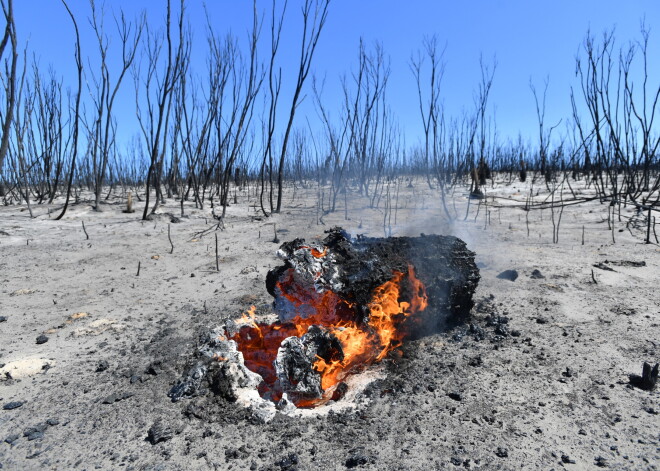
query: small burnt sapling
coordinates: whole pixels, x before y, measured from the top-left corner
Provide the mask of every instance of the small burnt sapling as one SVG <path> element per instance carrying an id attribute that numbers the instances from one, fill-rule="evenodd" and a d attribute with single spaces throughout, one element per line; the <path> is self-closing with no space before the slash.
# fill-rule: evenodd
<path id="1" fill-rule="evenodd" d="M 644 362 L 641 376 L 634 374 L 629 375 L 629 380 L 631 385 L 639 388 L 645 390 L 650 391 L 654 389 L 656 385 L 658 377 L 659 369 L 659 364 L 657 363 L 652 367 L 648 362 Z"/>

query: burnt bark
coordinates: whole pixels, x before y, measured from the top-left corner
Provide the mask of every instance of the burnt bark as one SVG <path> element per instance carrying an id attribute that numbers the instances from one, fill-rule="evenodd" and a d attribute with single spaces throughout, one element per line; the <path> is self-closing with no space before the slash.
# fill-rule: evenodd
<path id="1" fill-rule="evenodd" d="M 416 316 L 417 320 L 408 333 L 412 336 L 439 331 L 463 321 L 467 318 L 473 305 L 473 296 L 480 278 L 479 271 L 474 261 L 475 254 L 467 248 L 465 242 L 453 236 L 425 235 L 418 237 L 404 237 L 372 238 L 359 236 L 353 240 L 340 228 L 334 228 L 328 231 L 321 250 L 327 249 L 329 259 L 322 274 L 309 287 L 310 292 L 319 289 L 330 289 L 348 304 L 355 306 L 355 314 L 360 322 L 365 322 L 369 314 L 369 304 L 372 300 L 375 289 L 393 278 L 394 272 L 406 273 L 411 265 L 418 279 L 424 284 L 428 300 L 428 308 Z M 266 282 L 269 293 L 275 297 L 277 293 L 276 284 L 287 276 L 290 269 L 295 269 L 303 280 L 306 261 L 299 258 L 305 254 L 297 249 L 308 245 L 302 238 L 282 244 L 279 254 L 285 261 L 285 265 L 272 269 L 268 274 Z M 409 294 L 402 290 L 400 296 L 406 298 Z M 314 264 L 318 259 L 308 261 Z"/>

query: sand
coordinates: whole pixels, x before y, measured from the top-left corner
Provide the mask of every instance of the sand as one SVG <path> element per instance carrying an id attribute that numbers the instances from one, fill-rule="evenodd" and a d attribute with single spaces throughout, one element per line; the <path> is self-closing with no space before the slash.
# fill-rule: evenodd
<path id="1" fill-rule="evenodd" d="M 352 194 L 346 214 L 342 197 L 334 214 L 319 214 L 317 187 L 288 189 L 283 212 L 266 219 L 257 212 L 254 191 L 238 191 L 238 204 L 231 204 L 223 228 L 218 228 L 210 207 L 196 209 L 189 201 L 181 218 L 178 200 L 168 199 L 153 221 L 141 221 L 141 204 L 134 214 L 121 213 L 126 201 L 118 194 L 95 213 L 87 201 L 72 205 L 62 221 L 53 220 L 61 203 L 32 207 L 37 218 L 31 219 L 24 205 L 0 206 L 0 315 L 7 319 L 0 323 L 0 406 L 15 403 L 9 410 L 0 409 L 0 467 L 4 470 L 59 469 L 256 469 L 359 469 L 382 470 L 481 469 L 656 469 L 660 463 L 660 393 L 630 387 L 627 375 L 641 372 L 643 362 L 659 361 L 660 251 L 657 244 L 644 244 L 645 227 L 625 227 L 635 208 L 623 208 L 612 229 L 607 226 L 608 205 L 594 201 L 566 208 L 561 216 L 557 240 L 554 244 L 551 209 L 526 212 L 522 209 L 530 184 L 501 180 L 486 189 L 486 203 L 473 200 L 466 221 L 467 188 L 458 188 L 447 203 L 460 217 L 447 223 L 437 192 L 421 180 L 401 182 L 387 217 L 384 196 L 377 209 L 369 208 L 368 199 Z M 385 235 L 453 234 L 463 238 L 476 253 L 481 272 L 470 329 L 466 325 L 408 343 L 401 358 L 387 359 L 378 369 L 382 379 L 374 381 L 354 404 L 328 412 L 287 416 L 279 413 L 269 424 L 258 423 L 245 408 L 208 395 L 172 403 L 166 394 L 190 362 L 198 337 L 227 317 L 237 318 L 254 303 L 261 319 L 272 313 L 264 276 L 277 264 L 274 225 L 280 240 L 323 238 L 323 231 L 338 224 L 354 234 Z M 534 201 L 548 197 L 546 186 L 537 182 Z M 505 270 L 517 270 L 515 282 L 496 276 Z M 590 194 L 583 182 L 572 182 L 574 191 Z M 631 266 L 621 261 L 645 262 L 645 266 Z M 216 234 L 220 270 L 216 272 Z"/>

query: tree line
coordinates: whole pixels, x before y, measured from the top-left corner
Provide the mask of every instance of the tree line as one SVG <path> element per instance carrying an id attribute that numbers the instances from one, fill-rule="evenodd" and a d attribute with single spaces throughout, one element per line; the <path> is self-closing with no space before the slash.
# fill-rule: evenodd
<path id="1" fill-rule="evenodd" d="M 353 191 L 367 198 L 376 208 L 404 178 L 421 177 L 429 187 L 437 190 L 447 218 L 459 217 L 446 198 L 462 185 L 468 185 L 473 195 L 479 195 L 493 173 L 546 186 L 552 192 L 582 178 L 595 190 L 598 199 L 613 206 L 630 203 L 650 212 L 660 204 L 659 135 L 655 122 L 660 88 L 659 78 L 648 76 L 651 43 L 649 29 L 642 24 L 639 40 L 618 48 L 613 30 L 596 37 L 588 31 L 575 61 L 576 86 L 569 91 L 573 114 L 551 124 L 545 118 L 548 78 L 541 87 L 529 81 L 538 119 L 538 139 L 534 142 L 499 135 L 495 118 L 488 111 L 489 95 L 496 78 L 497 62 L 481 59 L 473 106 L 459 116 L 448 116 L 443 107 L 444 50 L 436 37 L 427 37 L 409 60 L 419 112 L 420 142 L 407 144 L 388 101 L 390 62 L 381 44 L 358 43 L 357 66 L 340 77 L 341 103 L 329 106 L 323 92 L 325 83 L 313 74 L 314 56 L 330 11 L 330 0 L 273 0 L 269 14 L 261 18 L 254 0 L 249 35 L 241 37 L 217 31 L 207 15 L 205 44 L 207 69 L 200 74 L 190 67 L 193 42 L 184 0 L 165 0 L 165 24 L 151 24 L 144 13 L 134 18 L 107 14 L 103 6 L 89 0 L 90 18 L 76 18 L 65 0 L 61 0 L 77 38 L 72 54 L 77 70 L 77 83 L 67 85 L 52 67 L 45 71 L 19 44 L 12 0 L 0 0 L 6 25 L 0 46 L 0 126 L 0 195 L 5 203 L 46 204 L 65 197 L 58 218 L 64 215 L 71 200 L 79 199 L 83 189 L 93 193 L 93 207 L 99 211 L 114 192 L 132 192 L 143 205 L 142 218 L 147 219 L 168 198 L 194 202 L 195 206 L 221 208 L 221 218 L 239 189 L 251 184 L 263 215 L 282 212 L 284 187 L 289 184 L 323 188 L 323 211 L 337 211 L 338 203 Z M 139 132 L 127 142 L 118 142 L 117 98 L 123 89 L 132 90 Z M 281 70 L 281 32 L 294 22 L 299 28 L 297 68 Z M 92 30 L 95 44 L 84 44 L 99 60 L 92 61 L 83 55 L 79 27 L 83 22 Z M 296 114 L 305 95 L 313 101 L 317 121 L 304 120 Z M 268 54 L 261 58 L 259 44 L 268 44 Z"/>

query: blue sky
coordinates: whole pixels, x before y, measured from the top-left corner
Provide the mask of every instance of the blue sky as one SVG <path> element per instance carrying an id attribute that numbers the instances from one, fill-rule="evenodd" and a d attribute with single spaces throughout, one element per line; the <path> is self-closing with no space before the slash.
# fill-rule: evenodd
<path id="1" fill-rule="evenodd" d="M 339 77 L 355 68 L 360 36 L 368 46 L 379 40 L 390 60 L 391 74 L 388 90 L 388 100 L 410 145 L 420 137 L 421 129 L 415 83 L 409 67 L 411 55 L 421 47 L 424 36 L 436 35 L 440 45 L 446 45 L 442 98 L 448 115 L 458 115 L 464 110 L 473 110 L 473 96 L 480 80 L 479 63 L 480 54 L 488 64 L 496 56 L 497 66 L 489 103 L 490 114 L 494 112 L 500 137 L 515 139 L 519 131 L 525 139 L 537 142 L 537 124 L 533 98 L 529 86 L 530 78 L 541 91 L 545 77 L 549 76 L 546 121 L 552 124 L 570 116 L 569 88 L 578 85 L 575 75 L 575 58 L 588 30 L 598 36 L 605 30 L 615 28 L 617 41 L 621 45 L 639 39 L 640 22 L 643 18 L 651 31 L 650 84 L 655 90 L 660 79 L 660 2 L 654 0 L 452 1 L 428 0 L 332 0 L 329 17 L 314 60 L 314 74 L 326 80 L 324 99 L 330 108 L 340 102 Z M 29 40 L 29 53 L 37 56 L 44 70 L 50 63 L 71 87 L 76 83 L 73 56 L 74 38 L 72 26 L 59 0 L 16 0 L 15 4 L 18 35 L 22 44 Z M 232 31 L 244 37 L 251 20 L 251 0 L 208 0 L 206 4 L 213 24 L 218 32 Z M 290 0 L 280 57 L 284 75 L 295 76 L 300 28 L 299 0 Z M 106 0 L 107 12 L 124 10 L 129 18 L 145 9 L 151 25 L 163 25 L 165 0 Z M 205 20 L 202 0 L 188 0 L 186 4 L 195 43 L 192 67 L 200 73 L 204 71 Z M 124 83 L 121 100 L 115 109 L 120 124 L 119 137 L 125 139 L 136 131 L 133 84 L 129 77 Z M 69 0 L 83 35 L 83 55 L 95 54 L 95 45 L 87 19 L 90 12 L 88 1 Z M 314 123 L 317 119 L 309 98 L 297 119 L 297 124 L 304 125 L 306 113 Z M 258 0 L 258 10 L 265 14 L 270 11 L 270 1 Z M 283 90 L 283 105 L 289 101 L 290 90 Z M 268 47 L 268 29 L 262 36 L 264 46 Z"/>

